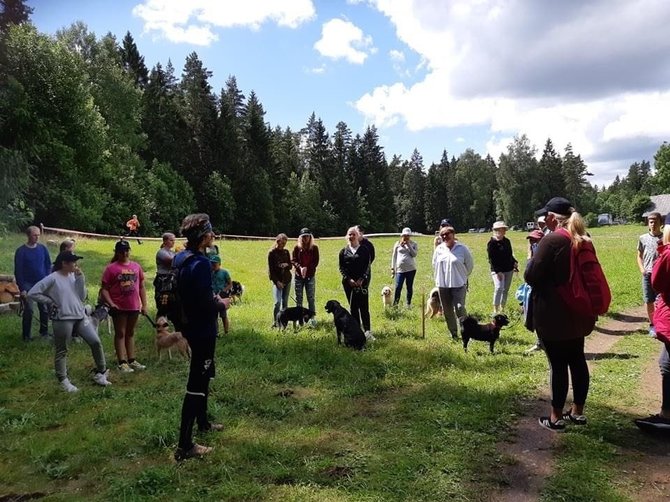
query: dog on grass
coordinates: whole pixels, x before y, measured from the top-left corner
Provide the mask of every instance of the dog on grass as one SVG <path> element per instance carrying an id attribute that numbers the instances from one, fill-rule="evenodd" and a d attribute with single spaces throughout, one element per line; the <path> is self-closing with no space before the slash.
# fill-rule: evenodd
<path id="1" fill-rule="evenodd" d="M 236 281 L 232 281 L 231 288 L 229 294 L 230 299 L 233 304 L 240 302 L 241 303 L 242 298 L 245 288 L 240 282 Z"/>
<path id="2" fill-rule="evenodd" d="M 315 312 L 303 307 L 290 307 L 279 312 L 276 319 L 278 328 L 281 330 L 285 330 L 289 322 L 293 323 L 294 332 L 297 328 L 297 324 L 301 327 L 309 322 L 316 314 Z"/>
<path id="3" fill-rule="evenodd" d="M 381 296 L 382 300 L 383 308 L 386 309 L 392 306 L 393 301 L 391 288 L 388 286 L 384 286 L 381 291 Z"/>
<path id="4" fill-rule="evenodd" d="M 108 334 L 111 335 L 111 318 L 109 315 L 109 308 L 107 305 L 100 303 L 94 308 L 90 305 L 86 305 L 85 311 L 92 321 L 96 330 L 97 331 L 101 323 L 106 322 Z"/>
<path id="5" fill-rule="evenodd" d="M 432 318 L 437 315 L 442 315 L 442 307 L 441 302 L 439 296 L 439 288 L 435 287 L 430 292 L 428 300 L 424 314 L 424 317 Z"/>
<path id="6" fill-rule="evenodd" d="M 336 300 L 329 300 L 325 306 L 326 312 L 333 314 L 337 337 L 338 344 L 342 344 L 342 338 L 344 338 L 344 345 L 358 350 L 363 350 L 366 343 L 366 337 L 357 320 Z"/>
<path id="7" fill-rule="evenodd" d="M 509 324 L 509 318 L 503 314 L 498 314 L 493 317 L 492 323 L 480 324 L 474 317 L 470 316 L 465 317 L 461 322 L 463 346 L 466 353 L 470 339 L 488 342 L 490 347 L 490 351 L 493 355 L 494 350 L 494 346 L 500 335 L 501 328 Z"/>
<path id="8" fill-rule="evenodd" d="M 169 330 L 169 326 L 167 318 L 163 316 L 159 316 L 156 321 L 156 334 L 154 342 L 160 362 L 162 351 L 167 349 L 170 361 L 172 358 L 171 348 L 175 347 L 186 359 L 190 359 L 191 355 L 191 350 L 187 340 L 183 336 L 180 332 L 173 332 Z"/>

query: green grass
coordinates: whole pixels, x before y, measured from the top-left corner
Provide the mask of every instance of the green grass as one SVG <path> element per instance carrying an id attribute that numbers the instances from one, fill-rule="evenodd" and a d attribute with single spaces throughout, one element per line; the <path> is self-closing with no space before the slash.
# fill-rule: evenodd
<path id="1" fill-rule="evenodd" d="M 492 357 L 486 344 L 474 342 L 468 354 L 450 340 L 442 318 L 426 321 L 426 339 L 421 338 L 420 293 L 432 287 L 430 264 L 433 236 L 417 237 L 420 246 L 414 308 L 383 312 L 379 293 L 384 284 L 390 284 L 389 265 L 393 238 L 373 238 L 378 258 L 374 264 L 371 300 L 372 328 L 378 341 L 362 354 L 336 346 L 333 325 L 321 307 L 331 298 L 345 302 L 337 270 L 337 254 L 345 239 L 319 241 L 322 262 L 317 274 L 318 329 L 281 333 L 270 330 L 272 303 L 265 263 L 270 242 L 219 241 L 224 265 L 246 288 L 243 303 L 230 309 L 231 333 L 217 345 L 217 377 L 213 384 L 209 411 L 228 426 L 225 432 L 199 439 L 216 449 L 208 459 L 175 465 L 172 461 L 188 364 L 178 358 L 159 362 L 152 349 L 153 330 L 145 320 L 140 321 L 137 337 L 139 359 L 149 367 L 146 372 L 123 376 L 112 370 L 112 388 L 95 387 L 88 376 L 93 361 L 86 345 L 72 345 L 69 357 L 70 376 L 82 391 L 68 396 L 58 389 L 53 372 L 53 347 L 38 342 L 25 346 L 20 339 L 20 319 L 15 316 L 1 316 L 0 387 L 0 494 L 45 492 L 50 500 L 139 500 L 168 499 L 344 501 L 409 500 L 482 500 L 499 487 L 498 467 L 502 459 L 495 444 L 505 438 L 520 401 L 533 396 L 546 381 L 546 359 L 522 355 L 535 338 L 521 324 L 512 301 L 512 325 L 506 329 Z M 625 483 L 613 484 L 615 447 L 634 435 L 627 415 L 617 410 L 621 402 L 635 400 L 633 389 L 642 365 L 658 347 L 642 337 L 623 339 L 621 347 L 631 358 L 598 361 L 588 405 L 591 424 L 583 431 L 566 434 L 558 456 L 559 467 L 545 494 L 546 500 L 575 499 L 571 480 L 579 473 L 580 489 L 576 499 L 625 499 Z M 636 238 L 645 228 L 627 226 L 593 230 L 594 239 L 613 291 L 612 313 L 640 304 L 640 289 L 635 257 Z M 492 289 L 485 253 L 487 234 L 461 234 L 460 239 L 474 251 L 475 267 L 467 302 L 469 311 L 485 317 L 490 313 Z M 112 256 L 113 241 L 78 239 L 77 252 L 82 255 L 90 297 L 95 298 L 102 269 Z M 148 242 L 133 246 L 132 256 L 143 265 L 151 288 L 157 244 Z M 13 251 L 24 239 L 15 234 L 0 241 L 0 273 L 12 273 Z M 509 233 L 518 260 L 525 262 L 525 233 Z M 101 332 L 108 360 L 114 362 L 112 342 L 103 324 Z"/>

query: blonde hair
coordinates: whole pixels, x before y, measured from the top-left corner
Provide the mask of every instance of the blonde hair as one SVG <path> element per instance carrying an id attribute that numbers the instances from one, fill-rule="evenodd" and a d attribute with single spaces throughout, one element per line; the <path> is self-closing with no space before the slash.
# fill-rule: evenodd
<path id="1" fill-rule="evenodd" d="M 281 233 L 276 236 L 275 241 L 272 247 L 272 249 L 276 249 L 278 248 L 278 244 L 280 241 L 284 241 L 284 242 L 288 241 L 288 238 L 286 234 L 285 233 Z"/>
<path id="2" fill-rule="evenodd" d="M 663 225 L 662 242 L 663 244 L 667 244 L 670 243 L 670 224 Z"/>
<path id="3" fill-rule="evenodd" d="M 300 236 L 299 236 L 297 240 L 297 245 L 300 249 L 311 250 L 314 245 L 314 240 L 312 234 L 304 234 Z"/>
<path id="4" fill-rule="evenodd" d="M 571 238 L 573 247 L 579 248 L 584 241 L 591 241 L 590 237 L 587 235 L 585 222 L 581 215 L 577 211 L 573 211 L 569 216 L 550 212 L 557 221 L 558 227 L 566 229 L 569 233 Z"/>

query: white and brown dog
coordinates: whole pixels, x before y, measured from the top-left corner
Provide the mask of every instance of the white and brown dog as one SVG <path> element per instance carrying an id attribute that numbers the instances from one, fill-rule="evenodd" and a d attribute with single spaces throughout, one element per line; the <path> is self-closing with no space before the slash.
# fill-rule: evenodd
<path id="1" fill-rule="evenodd" d="M 169 330 L 169 326 L 167 318 L 163 316 L 157 318 L 156 323 L 156 330 L 155 345 L 160 362 L 161 356 L 161 351 L 167 349 L 169 357 L 172 360 L 171 348 L 175 346 L 185 358 L 190 359 L 191 355 L 191 350 L 187 340 L 183 336 L 180 332 L 172 332 Z"/>
<path id="2" fill-rule="evenodd" d="M 426 317 L 432 318 L 437 315 L 442 315 L 442 307 L 439 296 L 439 288 L 435 287 L 430 292 L 424 315 Z"/>
<path id="3" fill-rule="evenodd" d="M 393 301 L 391 288 L 388 286 L 384 286 L 381 292 L 382 302 L 384 309 L 386 309 L 392 306 Z"/>

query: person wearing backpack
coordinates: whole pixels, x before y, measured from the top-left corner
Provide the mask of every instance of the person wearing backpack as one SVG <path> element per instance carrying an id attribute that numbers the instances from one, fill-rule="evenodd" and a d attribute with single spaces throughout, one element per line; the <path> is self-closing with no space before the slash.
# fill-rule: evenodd
<path id="1" fill-rule="evenodd" d="M 181 233 L 187 240 L 186 249 L 175 256 L 172 264 L 177 273 L 177 286 L 183 317 L 180 328 L 183 335 L 189 343 L 192 352 L 186 391 L 181 412 L 181 421 L 178 446 L 174 458 L 179 461 L 205 455 L 212 451 L 211 447 L 200 445 L 193 442 L 193 429 L 196 422 L 201 432 L 223 430 L 223 425 L 210 422 L 207 413 L 207 409 L 210 380 L 215 377 L 215 348 L 217 336 L 217 320 L 219 312 L 225 308 L 223 301 L 215 295 L 212 286 L 211 263 L 205 252 L 214 240 L 214 233 L 207 213 L 186 215 L 181 226 Z"/>
<path id="2" fill-rule="evenodd" d="M 656 338 L 663 344 L 659 359 L 659 365 L 662 377 L 662 401 L 660 413 L 648 417 L 634 420 L 635 424 L 642 428 L 651 428 L 661 430 L 670 431 L 670 215 L 666 215 L 662 236 L 662 243 L 658 249 L 658 257 L 653 266 L 651 277 L 651 287 L 659 293 L 656 299 L 653 314 L 653 319 L 656 330 Z"/>
<path id="3" fill-rule="evenodd" d="M 564 431 L 566 423 L 585 425 L 584 407 L 589 389 L 589 372 L 584 353 L 584 341 L 594 328 L 597 316 L 576 311 L 573 305 L 566 301 L 561 290 L 570 284 L 572 255 L 583 246 L 592 246 L 586 232 L 583 219 L 566 198 L 554 197 L 536 215 L 545 216 L 546 225 L 553 231 L 541 238 L 536 252 L 528 264 L 524 276 L 527 283 L 532 287 L 533 323 L 537 334 L 543 343 L 550 367 L 551 392 L 552 396 L 550 415 L 539 417 L 540 426 L 555 431 Z M 569 410 L 564 411 L 569 385 L 568 372 L 572 378 L 573 404 Z"/>

